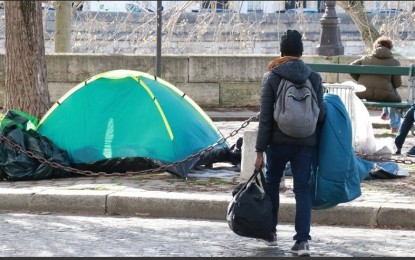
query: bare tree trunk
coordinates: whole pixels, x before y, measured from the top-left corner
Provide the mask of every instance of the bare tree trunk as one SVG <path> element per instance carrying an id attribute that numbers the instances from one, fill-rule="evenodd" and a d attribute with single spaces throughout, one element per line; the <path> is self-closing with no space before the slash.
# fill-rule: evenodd
<path id="1" fill-rule="evenodd" d="M 55 52 L 71 52 L 71 8 L 71 1 L 55 1 L 55 22 L 56 26 L 55 35 Z"/>
<path id="2" fill-rule="evenodd" d="M 370 51 L 373 47 L 373 43 L 380 35 L 380 34 L 370 21 L 365 10 L 363 1 L 336 1 L 337 4 L 345 10 L 347 14 L 351 17 L 358 30 L 359 31 L 366 46 Z"/>
<path id="3" fill-rule="evenodd" d="M 5 9 L 5 35 L 6 39 L 5 44 L 6 49 L 5 56 L 5 109 L 16 109 L 30 114 L 39 118 L 45 114 L 50 107 L 50 100 L 47 83 L 47 70 L 45 57 L 44 36 L 41 3 L 40 1 L 4 1 Z"/>

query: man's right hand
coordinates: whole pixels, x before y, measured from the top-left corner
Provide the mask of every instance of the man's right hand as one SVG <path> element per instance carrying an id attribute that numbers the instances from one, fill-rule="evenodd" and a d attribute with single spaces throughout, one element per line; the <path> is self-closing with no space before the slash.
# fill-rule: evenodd
<path id="1" fill-rule="evenodd" d="M 257 155 L 255 163 L 255 169 L 257 169 L 258 170 L 263 168 L 264 159 L 263 156 L 263 152 L 257 152 Z"/>

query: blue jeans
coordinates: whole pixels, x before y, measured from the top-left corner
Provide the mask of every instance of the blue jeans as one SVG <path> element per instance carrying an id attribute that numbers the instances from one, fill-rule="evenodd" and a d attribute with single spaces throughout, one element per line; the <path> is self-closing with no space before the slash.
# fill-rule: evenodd
<path id="1" fill-rule="evenodd" d="M 316 147 L 296 145 L 278 144 L 270 144 L 265 151 L 266 155 L 266 162 L 265 183 L 264 187 L 265 191 L 271 198 L 274 210 L 275 229 L 278 223 L 278 214 L 280 202 L 279 197 L 279 190 L 280 184 L 287 162 L 290 162 L 291 169 L 293 177 L 293 184 L 296 203 L 295 224 L 295 229 L 296 233 L 293 238 L 294 240 L 301 241 L 311 240 L 310 232 L 311 214 L 311 199 L 310 186 L 311 168 L 312 160 L 316 152 Z"/>
<path id="2" fill-rule="evenodd" d="M 386 107 L 383 108 L 383 113 L 389 114 L 390 120 L 390 127 L 393 128 L 399 128 L 401 124 L 401 120 L 400 115 L 396 108 Z"/>
<path id="3" fill-rule="evenodd" d="M 406 138 L 414 123 L 414 115 L 415 107 L 414 105 L 405 113 L 404 118 L 400 127 L 397 135 L 395 138 L 395 144 L 398 150 L 401 150 L 402 147 Z"/>

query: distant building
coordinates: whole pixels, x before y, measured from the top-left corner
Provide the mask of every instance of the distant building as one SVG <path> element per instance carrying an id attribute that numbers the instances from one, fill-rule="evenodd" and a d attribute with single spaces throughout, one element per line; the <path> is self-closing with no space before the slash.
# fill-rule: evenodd
<path id="1" fill-rule="evenodd" d="M 84 1 L 83 11 L 104 12 L 125 12 L 127 11 L 125 6 L 126 6 L 127 1 Z"/>
<path id="2" fill-rule="evenodd" d="M 202 1 L 162 1 L 163 10 L 167 11 L 173 7 L 181 9 L 188 12 L 207 12 L 211 11 L 220 12 L 233 12 L 248 13 L 252 12 L 267 13 L 272 13 L 285 12 L 291 9 L 298 9 L 293 12 L 315 12 L 324 13 L 325 7 L 325 0 L 307 1 L 237 1 L 220 0 L 216 1 L 204 0 Z M 84 1 L 84 11 L 109 12 L 156 12 L 157 1 Z M 364 1 L 366 11 L 375 13 L 380 11 L 387 12 L 392 12 L 401 10 L 412 11 L 414 8 L 414 1 Z M 336 12 L 341 13 L 346 12 L 341 8 L 336 5 Z"/>

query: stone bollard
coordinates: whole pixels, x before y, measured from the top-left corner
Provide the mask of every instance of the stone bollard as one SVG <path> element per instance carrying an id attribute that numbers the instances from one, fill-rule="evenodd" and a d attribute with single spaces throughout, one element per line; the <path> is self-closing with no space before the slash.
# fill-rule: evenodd
<path id="1" fill-rule="evenodd" d="M 243 134 L 243 139 L 241 159 L 241 166 L 240 181 L 247 181 L 253 173 L 255 169 L 254 165 L 256 157 L 255 147 L 257 135 L 257 130 L 245 130 Z M 285 181 L 285 175 L 283 175 L 280 185 L 280 189 L 286 188 Z M 266 157 L 264 153 L 264 160 L 266 163 Z M 262 171 L 265 172 L 265 167 Z"/>

